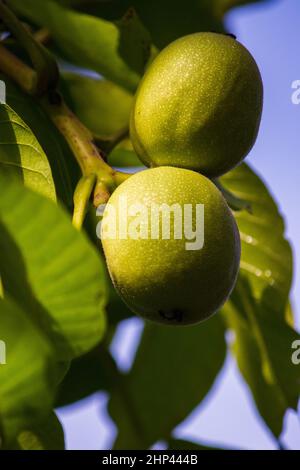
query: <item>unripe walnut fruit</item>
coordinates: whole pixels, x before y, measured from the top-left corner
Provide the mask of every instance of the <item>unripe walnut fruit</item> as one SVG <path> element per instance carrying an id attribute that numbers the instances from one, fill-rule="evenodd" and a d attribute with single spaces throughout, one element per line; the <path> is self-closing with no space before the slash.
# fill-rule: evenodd
<path id="1" fill-rule="evenodd" d="M 181 38 L 173 42 L 160 52 L 146 72 L 137 91 L 131 117 L 130 133 L 133 145 L 142 162 L 148 167 L 165 166 L 175 166 L 194 170 L 210 177 L 215 177 L 225 173 L 242 161 L 250 151 L 257 137 L 262 112 L 263 92 L 261 76 L 255 61 L 247 49 L 236 40 L 228 35 L 213 33 L 196 33 Z"/>
<path id="2" fill-rule="evenodd" d="M 162 167 L 142 171 L 132 176 L 118 187 L 112 195 L 104 212 L 102 224 L 102 242 L 109 271 L 116 290 L 132 311 L 146 319 L 161 323 L 177 325 L 193 324 L 205 319 L 218 310 L 226 300 L 234 287 L 239 267 L 240 255 L 240 239 L 235 220 L 221 193 L 209 179 L 193 171 L 171 167 Z M 159 224 L 159 232 L 153 231 L 153 218 L 151 219 L 153 207 L 164 208 L 162 212 L 166 217 L 170 216 L 170 238 L 162 235 L 162 217 Z M 185 235 L 184 229 L 193 230 L 201 240 L 201 232 L 204 236 L 203 243 L 193 245 L 191 239 Z M 197 219 L 196 207 L 204 207 L 204 219 Z M 191 219 L 185 218 L 185 207 L 192 208 Z M 174 214 L 173 209 L 182 214 L 182 222 Z M 180 238 L 180 223 L 182 223 L 182 237 Z M 138 233 L 138 237 L 132 238 L 132 228 L 134 235 Z"/>

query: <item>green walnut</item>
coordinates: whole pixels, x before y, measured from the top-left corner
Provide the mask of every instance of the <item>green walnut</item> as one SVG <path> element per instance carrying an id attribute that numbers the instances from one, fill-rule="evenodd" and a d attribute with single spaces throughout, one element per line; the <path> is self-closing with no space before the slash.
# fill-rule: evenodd
<path id="1" fill-rule="evenodd" d="M 184 325 L 197 323 L 207 318 L 219 309 L 229 296 L 235 284 L 240 262 L 240 241 L 239 234 L 234 218 L 221 193 L 209 179 L 191 170 L 169 167 L 160 167 L 142 171 L 132 176 L 118 187 L 109 200 L 103 215 L 101 231 L 103 247 L 110 275 L 117 292 L 132 311 L 146 319 L 165 324 Z"/>
<path id="2" fill-rule="evenodd" d="M 261 76 L 255 61 L 247 49 L 231 36 L 214 33 L 196 33 L 176 40 L 159 53 L 146 72 L 137 91 L 131 117 L 131 137 L 133 145 L 143 163 L 148 167 L 165 166 L 175 166 L 194 170 L 210 177 L 215 177 L 225 173 L 242 161 L 254 145 L 258 131 L 262 112 L 263 90 Z"/>

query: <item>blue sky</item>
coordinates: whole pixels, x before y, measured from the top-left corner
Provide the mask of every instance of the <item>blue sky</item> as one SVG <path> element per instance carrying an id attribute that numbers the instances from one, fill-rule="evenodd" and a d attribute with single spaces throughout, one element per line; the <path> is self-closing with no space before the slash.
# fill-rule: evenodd
<path id="1" fill-rule="evenodd" d="M 300 323 L 300 213 L 298 205 L 300 201 L 300 153 L 299 149 L 300 125 L 300 106 L 292 103 L 292 82 L 300 79 L 300 55 L 299 51 L 300 37 L 300 0 L 278 0 L 260 5 L 253 5 L 237 8 L 227 16 L 227 28 L 252 52 L 261 70 L 265 88 L 265 97 L 262 123 L 257 142 L 247 159 L 267 183 L 276 199 L 286 220 L 287 234 L 293 246 L 295 257 L 295 272 L 293 288 L 293 300 L 299 328 Z M 176 436 L 197 441 L 205 441 L 249 449 L 274 449 L 275 445 L 272 437 L 266 429 L 254 406 L 249 390 L 240 377 L 233 359 L 229 358 L 213 389 L 200 406 L 176 430 Z M 99 393 L 75 406 L 58 411 L 65 430 L 68 448 L 77 449 L 95 449 L 108 448 L 115 431 L 114 426 L 106 413 L 106 394 Z M 112 347 L 113 352 L 121 367 L 125 369 L 130 366 L 138 336 L 141 330 L 141 323 L 137 318 L 123 325 Z M 300 417 L 291 412 L 286 418 L 283 442 L 288 448 L 300 450 Z"/>

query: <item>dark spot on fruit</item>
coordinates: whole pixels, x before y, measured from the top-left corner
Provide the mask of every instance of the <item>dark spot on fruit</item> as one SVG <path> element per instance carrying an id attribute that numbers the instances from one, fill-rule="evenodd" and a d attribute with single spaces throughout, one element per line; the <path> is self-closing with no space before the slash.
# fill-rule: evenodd
<path id="1" fill-rule="evenodd" d="M 161 317 L 166 320 L 171 321 L 175 321 L 179 323 L 183 321 L 183 317 L 184 313 L 182 310 L 178 309 L 174 309 L 169 311 L 165 311 L 159 310 L 158 312 Z"/>
<path id="2" fill-rule="evenodd" d="M 231 33 L 226 33 L 226 36 L 232 37 L 233 39 L 237 39 L 237 36 Z"/>
<path id="3" fill-rule="evenodd" d="M 210 30 L 211 33 L 220 34 L 222 34 L 226 36 L 232 37 L 233 39 L 237 39 L 237 36 L 232 33 L 223 33 L 219 31 L 214 30 Z"/>

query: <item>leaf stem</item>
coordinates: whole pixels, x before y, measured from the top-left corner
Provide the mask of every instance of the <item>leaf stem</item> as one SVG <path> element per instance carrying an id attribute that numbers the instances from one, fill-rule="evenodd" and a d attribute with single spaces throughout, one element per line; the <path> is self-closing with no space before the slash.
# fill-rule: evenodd
<path id="1" fill-rule="evenodd" d="M 20 87 L 24 91 L 32 96 L 35 92 L 36 88 L 36 74 L 33 69 L 25 64 L 9 51 L 2 45 L 0 43 L 0 68 L 4 74 L 8 76 L 14 80 Z"/>
<path id="2" fill-rule="evenodd" d="M 58 129 L 63 135 L 70 147 L 79 165 L 84 176 L 96 175 L 96 179 L 93 197 L 93 202 L 96 207 L 100 204 L 106 203 L 114 189 L 126 179 L 130 176 L 130 174 L 122 173 L 115 170 L 108 165 L 103 158 L 103 154 L 99 150 L 94 143 L 92 134 L 78 119 L 67 106 L 58 92 L 54 92 L 44 97 L 40 100 L 41 105 Z"/>

